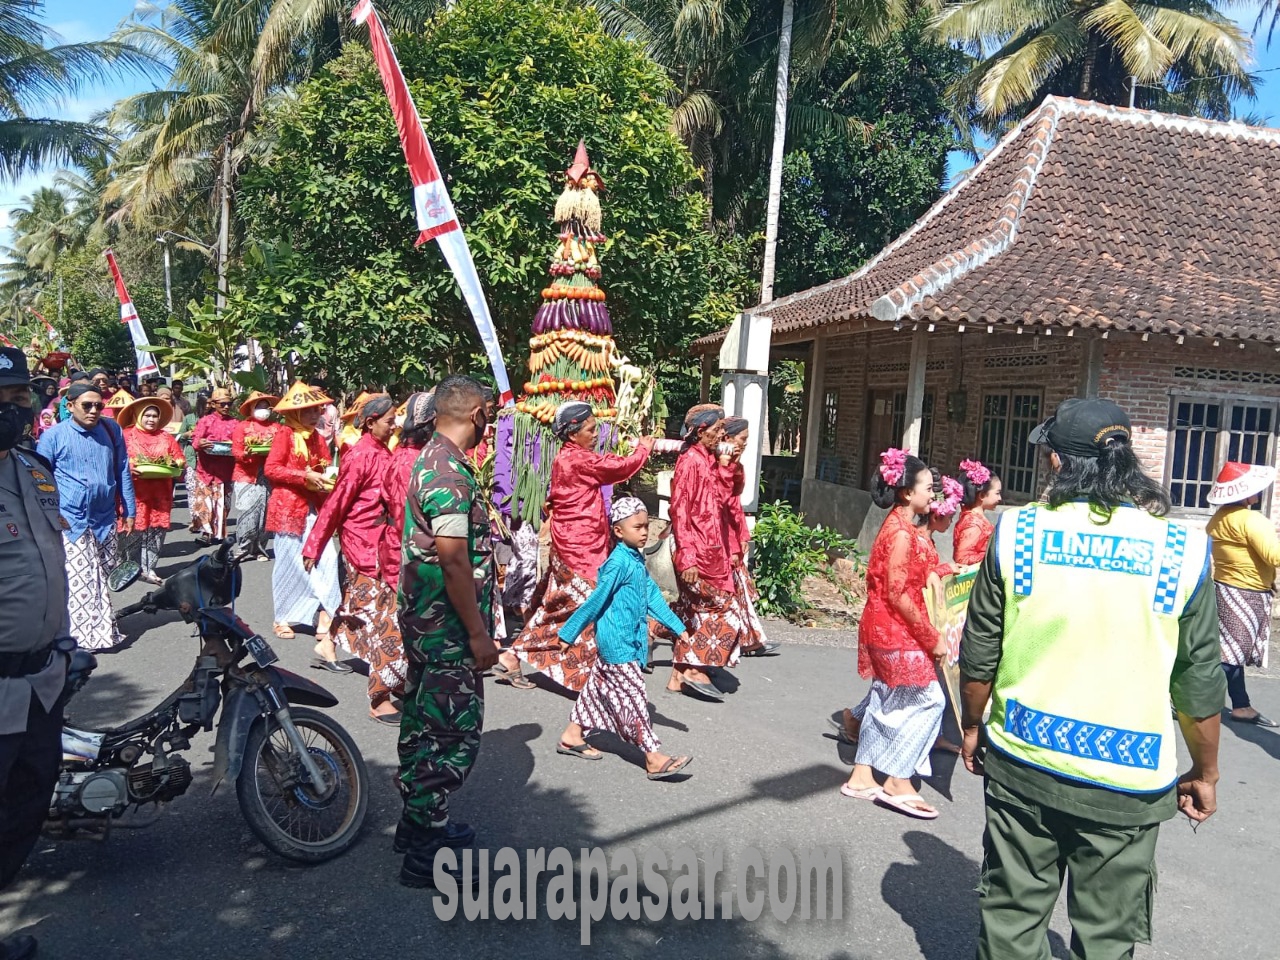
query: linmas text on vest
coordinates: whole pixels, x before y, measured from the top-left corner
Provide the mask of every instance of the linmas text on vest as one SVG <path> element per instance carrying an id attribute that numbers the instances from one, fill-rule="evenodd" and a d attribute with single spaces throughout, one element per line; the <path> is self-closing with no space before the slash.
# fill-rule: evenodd
<path id="1" fill-rule="evenodd" d="M 1044 532 L 1040 541 L 1039 556 L 1040 563 L 1146 576 L 1151 574 L 1155 548 L 1152 542 L 1138 538 L 1083 532 L 1049 530 Z"/>

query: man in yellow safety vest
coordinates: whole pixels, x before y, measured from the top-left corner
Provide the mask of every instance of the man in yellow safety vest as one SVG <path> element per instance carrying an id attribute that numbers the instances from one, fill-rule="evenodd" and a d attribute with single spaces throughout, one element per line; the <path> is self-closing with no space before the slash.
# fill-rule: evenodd
<path id="1" fill-rule="evenodd" d="M 1048 955 L 1046 931 L 1065 871 L 1071 875 L 1068 898 L 1073 957 L 1131 957 L 1135 942 L 1149 942 L 1158 825 L 1180 811 L 1199 822 L 1215 812 L 1219 726 L 1226 685 L 1220 668 L 1215 594 L 1209 574 L 1209 542 L 1202 532 L 1167 518 L 1169 493 L 1143 473 L 1132 448 L 1130 418 L 1107 399 L 1072 399 L 1030 434 L 1030 443 L 1046 446 L 1052 475 L 1044 501 L 1003 513 L 973 589 L 961 651 L 965 765 L 972 773 L 985 773 L 986 817 L 978 957 L 991 960 L 1035 960 Z M 1170 698 L 1192 760 L 1191 770 L 1179 778 Z"/>

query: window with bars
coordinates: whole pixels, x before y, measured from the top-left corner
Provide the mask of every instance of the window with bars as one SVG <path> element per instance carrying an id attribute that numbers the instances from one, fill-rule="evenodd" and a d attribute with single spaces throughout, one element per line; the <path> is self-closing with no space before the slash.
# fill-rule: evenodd
<path id="1" fill-rule="evenodd" d="M 837 431 L 839 408 L 839 389 L 829 389 L 824 393 L 820 438 L 820 445 L 822 449 L 830 450 L 835 448 L 837 440 Z"/>
<path id="2" fill-rule="evenodd" d="M 1007 498 L 1026 501 L 1038 496 L 1037 481 L 1038 452 L 1027 440 L 1031 430 L 1043 420 L 1043 391 L 1021 388 L 1008 390 L 987 392 L 983 394 L 978 455 L 980 460 L 1000 476 Z"/>
<path id="3" fill-rule="evenodd" d="M 919 448 L 919 458 L 927 463 L 930 459 L 934 423 L 935 393 L 927 392 L 923 396 L 921 426 Z M 895 445 L 900 442 L 905 433 L 906 419 L 906 391 L 898 391 L 893 394 L 892 407 L 892 431 Z"/>
<path id="4" fill-rule="evenodd" d="M 1273 464 L 1275 460 L 1275 441 L 1277 426 L 1277 404 L 1269 401 L 1186 396 L 1172 398 L 1166 460 L 1166 480 L 1175 508 L 1194 511 L 1211 511 L 1207 496 L 1222 463 L 1229 460 L 1248 463 Z M 1269 514 L 1269 501 L 1262 504 Z"/>

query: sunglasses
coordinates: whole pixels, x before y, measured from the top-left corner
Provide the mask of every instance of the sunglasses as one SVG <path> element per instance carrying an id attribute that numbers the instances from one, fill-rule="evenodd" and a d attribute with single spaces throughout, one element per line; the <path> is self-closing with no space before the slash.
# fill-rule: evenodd
<path id="1" fill-rule="evenodd" d="M 100 412 L 105 408 L 106 404 L 103 402 L 83 402 L 77 405 L 83 410 L 87 412 Z"/>

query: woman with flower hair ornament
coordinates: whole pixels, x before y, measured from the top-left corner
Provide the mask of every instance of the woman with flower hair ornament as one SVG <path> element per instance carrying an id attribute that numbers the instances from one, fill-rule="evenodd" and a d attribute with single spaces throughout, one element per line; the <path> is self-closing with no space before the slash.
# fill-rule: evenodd
<path id="1" fill-rule="evenodd" d="M 847 797 L 874 801 L 918 819 L 935 819 L 939 812 L 923 800 L 912 785 L 911 777 L 931 774 L 929 755 L 939 732 L 945 699 L 936 675 L 936 665 L 946 652 L 945 642 L 928 618 L 924 597 L 926 583 L 938 560 L 923 528 L 934 496 L 931 471 L 921 460 L 901 450 L 891 448 L 880 455 L 881 464 L 873 480 L 872 498 L 877 505 L 889 509 L 871 552 L 867 572 L 867 600 L 859 628 L 859 675 L 872 680 L 859 735 L 854 770 L 840 792 Z M 881 786 L 874 774 L 878 770 L 887 777 Z"/>
<path id="2" fill-rule="evenodd" d="M 964 566 L 980 564 L 984 557 L 995 527 L 986 517 L 986 512 L 994 509 L 1001 501 L 1002 482 L 985 465 L 975 460 L 964 460 L 959 465 L 963 490 L 963 509 L 956 521 L 953 536 L 953 556 L 956 564 Z"/>

